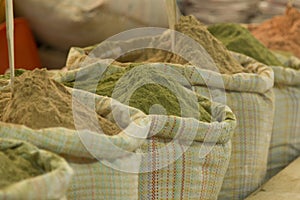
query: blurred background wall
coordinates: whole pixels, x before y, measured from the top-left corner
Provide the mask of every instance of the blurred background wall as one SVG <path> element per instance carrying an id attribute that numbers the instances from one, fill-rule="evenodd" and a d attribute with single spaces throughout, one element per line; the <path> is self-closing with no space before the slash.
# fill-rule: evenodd
<path id="1" fill-rule="evenodd" d="M 191 14 L 194 15 L 201 21 L 208 24 L 222 22 L 252 23 L 260 22 L 270 18 L 273 16 L 284 13 L 288 0 L 180 0 L 179 3 L 182 13 L 189 15 Z M 300 8 L 300 0 L 294 0 L 294 7 Z"/>

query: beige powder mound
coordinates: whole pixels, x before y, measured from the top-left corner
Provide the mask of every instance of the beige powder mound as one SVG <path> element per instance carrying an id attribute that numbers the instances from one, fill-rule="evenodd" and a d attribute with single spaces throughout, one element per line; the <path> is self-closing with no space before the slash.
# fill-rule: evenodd
<path id="1" fill-rule="evenodd" d="M 186 17 L 181 17 L 179 22 L 176 26 L 176 30 L 188 36 L 193 39 L 201 45 L 202 45 L 207 52 L 211 56 L 221 74 L 233 74 L 243 72 L 244 68 L 232 57 L 230 53 L 225 46 L 210 33 L 205 26 L 201 23 L 193 16 L 184 16 Z"/>
<path id="2" fill-rule="evenodd" d="M 54 127 L 63 127 L 71 129 L 75 129 L 72 107 L 72 103 L 76 106 L 76 113 L 80 113 L 78 119 L 76 126 L 77 129 L 86 129 L 87 126 L 89 130 L 97 130 L 97 127 L 101 127 L 105 134 L 110 135 L 117 135 L 121 130 L 113 123 L 97 114 L 97 120 L 92 120 L 92 116 L 96 114 L 94 112 L 73 98 L 74 102 L 73 102 L 71 93 L 61 84 L 49 78 L 46 70 L 35 70 L 33 71 L 29 71 L 20 76 L 15 78 L 14 91 L 13 97 L 8 100 L 9 91 L 0 93 L 0 106 L 3 111 L 1 118 L 2 121 L 12 123 L 24 125 L 34 129 L 38 129 Z"/>
<path id="3" fill-rule="evenodd" d="M 182 16 L 180 20 L 176 26 L 176 31 L 180 32 L 192 39 L 203 47 L 209 55 L 210 55 L 211 59 L 206 58 L 208 55 L 196 49 L 195 49 L 188 44 L 187 45 L 185 39 L 181 36 L 176 41 L 176 45 L 180 48 L 179 50 L 182 54 L 187 56 L 187 61 L 180 56 L 167 51 L 154 49 L 137 50 L 126 54 L 122 56 L 117 60 L 120 62 L 156 62 L 173 63 L 180 64 L 184 65 L 189 63 L 192 59 L 196 59 L 201 62 L 201 68 L 219 72 L 223 74 L 232 74 L 244 72 L 247 72 L 232 56 L 225 46 L 218 40 L 207 30 L 206 26 L 202 24 L 193 16 Z M 170 32 L 166 31 L 160 38 L 156 38 L 151 41 L 152 46 L 158 47 L 162 49 L 171 49 L 170 44 Z"/>
<path id="4" fill-rule="evenodd" d="M 4 109 L 10 100 L 11 96 L 10 90 L 5 88 L 6 89 L 2 89 L 0 92 L 0 121 L 2 121 L 2 117 Z"/>

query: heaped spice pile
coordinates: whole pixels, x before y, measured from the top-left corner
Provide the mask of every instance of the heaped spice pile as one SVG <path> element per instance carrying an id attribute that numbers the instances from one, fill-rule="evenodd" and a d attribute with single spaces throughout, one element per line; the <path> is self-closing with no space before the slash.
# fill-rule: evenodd
<path id="1" fill-rule="evenodd" d="M 202 121 L 209 122 L 213 120 L 211 114 L 211 105 L 208 100 L 197 95 L 180 84 L 177 78 L 170 74 L 165 73 L 164 70 L 163 63 L 158 67 L 147 65 L 130 65 L 126 67 L 121 67 L 114 65 L 109 66 L 101 78 L 97 85 L 96 92 L 98 95 L 109 96 L 123 103 L 132 107 L 137 108 L 147 114 L 154 114 L 171 115 L 183 117 L 192 117 Z M 95 80 L 88 79 L 80 81 L 76 80 L 76 88 L 92 92 L 94 91 L 92 82 Z M 70 87 L 74 87 L 75 82 L 72 81 L 62 83 Z M 160 108 L 164 107 L 164 110 L 155 109 L 156 105 L 160 105 Z"/>
<path id="2" fill-rule="evenodd" d="M 72 95 L 63 85 L 49 78 L 46 70 L 35 70 L 33 71 L 28 71 L 20 76 L 15 78 L 15 82 L 13 90 L 14 92 L 12 97 L 10 93 L 10 90 L 2 91 L 0 95 L 0 107 L 2 108 L 2 112 L 0 116 L 0 121 L 24 125 L 34 129 L 38 129 L 56 127 L 63 127 L 71 129 L 84 129 L 88 127 L 92 130 L 96 130 L 100 125 L 105 134 L 110 135 L 117 135 L 120 131 L 117 126 L 108 120 L 98 115 L 95 116 L 95 112 L 85 106 L 78 101 Z M 73 107 L 76 107 L 77 119 L 75 128 L 73 113 Z M 96 121 L 91 117 L 96 117 Z"/>
<path id="3" fill-rule="evenodd" d="M 159 47 L 159 49 L 138 50 L 134 52 L 131 52 L 117 60 L 123 62 L 160 62 L 165 63 L 188 64 L 192 60 L 196 58 L 200 61 L 201 68 L 219 72 L 223 74 L 233 74 L 243 72 L 245 70 L 231 55 L 224 45 L 213 36 L 207 29 L 205 25 L 201 23 L 193 16 L 182 16 L 175 28 L 177 31 L 185 35 L 185 37 L 179 35 L 176 40 L 176 48 L 181 55 L 175 54 L 166 50 L 171 50 L 170 41 L 170 32 L 166 32 L 159 38 L 153 38 L 151 46 Z M 193 48 L 189 43 L 191 41 L 203 47 L 198 49 Z M 210 59 L 207 58 L 209 55 Z M 187 43 L 187 38 L 189 38 Z M 185 55 L 185 57 L 181 56 Z"/>
<path id="4" fill-rule="evenodd" d="M 255 59 L 260 62 L 266 64 L 266 65 L 281 66 L 282 64 L 273 53 L 252 35 L 250 31 L 238 24 L 230 23 L 224 23 L 220 24 L 215 24 L 208 27 L 208 30 L 228 48 L 229 50 L 244 54 Z"/>
<path id="5" fill-rule="evenodd" d="M 259 40 L 269 48 L 273 50 L 285 51 L 293 53 L 295 56 L 300 57 L 300 12 L 295 8 L 288 6 L 286 10 L 285 15 L 277 16 L 273 17 L 272 19 L 268 20 L 257 26 L 255 25 L 249 26 L 249 29 L 255 37 Z"/>

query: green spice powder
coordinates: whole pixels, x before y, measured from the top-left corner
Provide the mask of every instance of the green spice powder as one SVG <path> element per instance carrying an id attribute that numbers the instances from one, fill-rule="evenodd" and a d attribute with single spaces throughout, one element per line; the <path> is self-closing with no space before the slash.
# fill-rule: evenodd
<path id="1" fill-rule="evenodd" d="M 23 180 L 43 174 L 43 169 L 37 165 L 37 163 L 29 157 L 31 156 L 25 155 L 29 153 L 22 147 L 24 146 L 20 146 L 12 148 L 11 148 L 0 151 L 0 188 L 3 188 Z"/>
<path id="2" fill-rule="evenodd" d="M 109 66 L 106 71 L 102 76 L 97 86 L 96 91 L 97 95 L 107 96 L 111 97 L 119 101 L 142 111 L 146 114 L 156 114 L 171 115 L 183 117 L 193 117 L 202 121 L 209 122 L 213 120 L 211 116 L 211 105 L 208 100 L 197 95 L 184 87 L 176 80 L 172 77 L 162 73 L 162 71 L 157 68 L 149 67 L 145 65 L 137 67 L 137 64 L 133 65 L 128 64 L 128 67 L 120 67 L 113 65 Z M 92 92 L 93 91 L 92 84 L 95 80 L 86 80 L 80 81 L 76 80 L 76 88 Z M 74 87 L 74 82 L 70 81 L 62 84 L 70 87 Z M 129 91 L 130 88 L 134 88 L 131 95 Z M 191 99 L 192 95 L 197 99 Z M 165 109 L 158 109 L 162 107 Z M 155 105 L 161 105 L 158 107 Z"/>
<path id="3" fill-rule="evenodd" d="M 260 62 L 270 66 L 270 65 L 277 66 L 282 66 L 282 64 L 271 51 L 267 48 L 259 41 L 252 35 L 250 31 L 238 24 L 228 23 L 223 23 L 221 24 L 217 24 L 209 26 L 208 29 L 216 38 L 223 42 L 223 43 L 229 50 L 244 54 L 255 59 Z"/>

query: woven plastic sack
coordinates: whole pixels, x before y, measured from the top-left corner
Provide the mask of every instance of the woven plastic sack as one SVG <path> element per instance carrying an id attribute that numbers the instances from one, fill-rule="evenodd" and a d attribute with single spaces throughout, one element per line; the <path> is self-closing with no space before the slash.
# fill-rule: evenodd
<path id="1" fill-rule="evenodd" d="M 274 114 L 274 95 L 272 90 L 274 78 L 272 69 L 255 61 L 252 59 L 239 54 L 233 53 L 237 60 L 244 66 L 252 69 L 252 73 L 242 73 L 231 75 L 222 75 L 226 92 L 226 104 L 230 107 L 237 118 L 237 124 L 232 141 L 232 155 L 219 197 L 219 199 L 242 199 L 249 195 L 259 187 L 264 181 L 267 170 L 268 150 L 269 150 Z M 186 68 L 187 77 L 189 77 L 195 91 L 203 95 L 210 95 L 203 79 L 197 72 L 196 74 L 193 66 Z M 209 85 L 215 88 L 220 88 L 219 84 L 214 82 L 214 76 L 218 76 L 213 72 L 208 72 L 204 70 L 202 73 L 209 73 L 210 80 Z"/>
<path id="2" fill-rule="evenodd" d="M 209 92 L 214 92 L 214 98 L 223 101 L 224 87 L 226 91 L 226 103 L 232 110 L 237 118 L 237 127 L 234 132 L 232 140 L 232 157 L 224 180 L 219 199 L 242 199 L 249 195 L 259 187 L 264 181 L 267 171 L 268 152 L 270 144 L 273 123 L 274 111 L 274 95 L 272 89 L 274 82 L 274 75 L 271 68 L 261 64 L 250 58 L 236 53 L 232 53 L 240 63 L 254 73 L 241 73 L 230 75 L 225 74 L 221 76 L 223 80 L 220 83 L 220 74 L 216 72 L 197 68 L 193 66 L 170 65 L 189 80 L 190 84 L 195 92 L 208 97 L 212 96 Z M 79 48 L 73 48 L 68 56 L 67 69 L 80 68 L 82 63 L 94 62 L 98 55 L 97 48 L 93 52 L 93 56 L 87 56 L 94 47 L 88 47 L 83 49 Z M 135 45 L 133 41 L 128 41 L 115 44 L 107 42 L 105 45 L 111 45 L 112 49 L 116 49 L 113 47 L 122 47 L 130 44 Z M 141 44 L 148 38 L 142 39 L 140 38 L 135 42 Z M 202 75 L 207 78 L 203 79 Z"/>
<path id="3" fill-rule="evenodd" d="M 148 172 L 140 174 L 139 181 L 139 199 L 197 199 L 210 200 L 217 199 L 230 158 L 231 150 L 231 140 L 232 132 L 235 126 L 235 120 L 234 116 L 229 108 L 224 106 L 220 106 L 216 109 L 222 110 L 224 117 L 220 122 L 205 123 L 192 119 L 169 116 L 164 116 L 152 115 L 152 124 L 150 134 L 155 131 L 162 121 L 167 123 L 162 130 L 154 136 L 148 139 L 146 144 L 142 145 L 142 151 L 151 152 L 143 160 L 141 166 L 141 171 L 149 170 Z M 191 144 L 185 144 L 184 137 L 188 141 L 191 134 L 196 130 L 196 134 Z M 180 141 L 176 140 L 176 135 L 184 136 Z M 211 136 L 210 140 L 206 140 L 207 135 Z M 159 168 L 168 162 L 169 164 L 161 168 Z M 218 142 L 215 145 L 214 141 Z M 204 153 L 207 149 L 207 154 Z"/>
<path id="4" fill-rule="evenodd" d="M 268 166 L 268 174 L 267 178 L 270 178 L 276 174 L 280 171 L 300 155 L 300 87 L 300 70 L 285 67 L 275 66 L 271 66 L 274 72 L 275 80 L 275 84 L 273 89 L 275 96 L 275 112 L 273 130 L 270 148 Z"/>
<path id="5" fill-rule="evenodd" d="M 123 31 L 134 28 L 150 26 L 155 27 L 168 27 L 168 19 L 162 0 L 103 0 L 53 0 L 49 1 L 43 0 L 17 0 L 14 1 L 15 7 L 15 11 L 18 16 L 24 16 L 29 22 L 34 33 L 41 42 L 55 48 L 62 50 L 67 50 L 72 46 L 87 46 L 102 41 L 111 36 Z"/>
<path id="6" fill-rule="evenodd" d="M 67 195 L 68 199 L 138 199 L 138 174 L 130 173 L 124 170 L 139 166 L 139 158 L 131 154 L 145 141 L 141 137 L 147 135 L 147 130 L 142 129 L 139 133 L 139 137 L 135 137 L 131 124 L 136 124 L 143 127 L 149 123 L 149 119 L 140 111 L 126 106 L 115 101 L 110 98 L 94 95 L 90 93 L 73 89 L 71 92 L 80 95 L 81 100 L 95 99 L 95 111 L 100 115 L 115 123 L 114 119 L 123 127 L 127 127 L 117 135 L 113 136 L 109 136 L 88 130 L 73 130 L 60 127 L 34 130 L 25 126 L 0 122 L 0 137 L 16 139 L 27 141 L 39 147 L 56 153 L 64 157 L 69 163 L 74 170 L 74 176 L 71 182 Z M 129 110 L 132 123 L 128 118 L 125 112 Z M 112 113 L 118 113 L 115 119 Z M 113 151 L 114 147 L 121 151 Z"/>
<path id="7" fill-rule="evenodd" d="M 142 151 L 144 155 L 142 159 L 139 178 L 139 199 L 217 199 L 229 161 L 231 152 L 231 136 L 232 132 L 235 127 L 235 117 L 228 107 L 213 103 L 204 98 L 201 104 L 206 106 L 205 110 L 210 110 L 211 113 L 217 113 L 216 120 L 210 123 L 200 121 L 194 118 L 186 118 L 162 115 L 148 115 L 151 119 L 151 125 L 148 139 L 146 144 L 142 145 Z M 74 73 L 83 70 L 90 70 L 88 74 L 96 74 L 88 67 L 84 67 L 81 63 L 88 63 L 89 59 L 82 61 L 85 56 L 84 49 L 77 48 L 75 52 L 70 69 L 76 65 L 75 69 L 56 76 L 62 83 L 74 80 Z M 164 68 L 165 64 L 157 63 L 145 64 L 139 66 L 143 71 L 143 67 L 157 67 Z M 117 67 L 113 65 L 106 68 L 106 73 L 112 74 L 117 71 Z M 105 62 L 105 60 L 98 59 L 98 63 Z M 97 66 L 100 68 L 106 64 Z M 191 90 L 189 94 L 194 94 Z M 207 154 L 202 153 L 207 151 Z"/>
<path id="8" fill-rule="evenodd" d="M 96 46 L 92 46 L 83 48 L 77 47 L 73 47 L 69 50 L 66 62 L 65 67 L 67 70 L 72 70 L 80 68 L 81 63 L 87 64 L 88 60 L 87 62 L 89 52 L 91 52 L 95 47 Z M 93 62 L 92 60 L 91 62 Z"/>
<path id="9" fill-rule="evenodd" d="M 41 175 L 23 180 L 12 184 L 4 188 L 0 189 L 0 200 L 29 199 L 60 200 L 65 199 L 67 190 L 73 174 L 73 171 L 68 164 L 64 159 L 50 152 L 42 150 L 30 144 L 23 141 L 13 140 L 0 138 L 0 151 L 11 149 L 17 149 L 21 156 L 27 160 L 33 160 L 39 166 L 46 171 Z M 0 169 L 3 170 L 10 170 L 8 169 Z"/>

